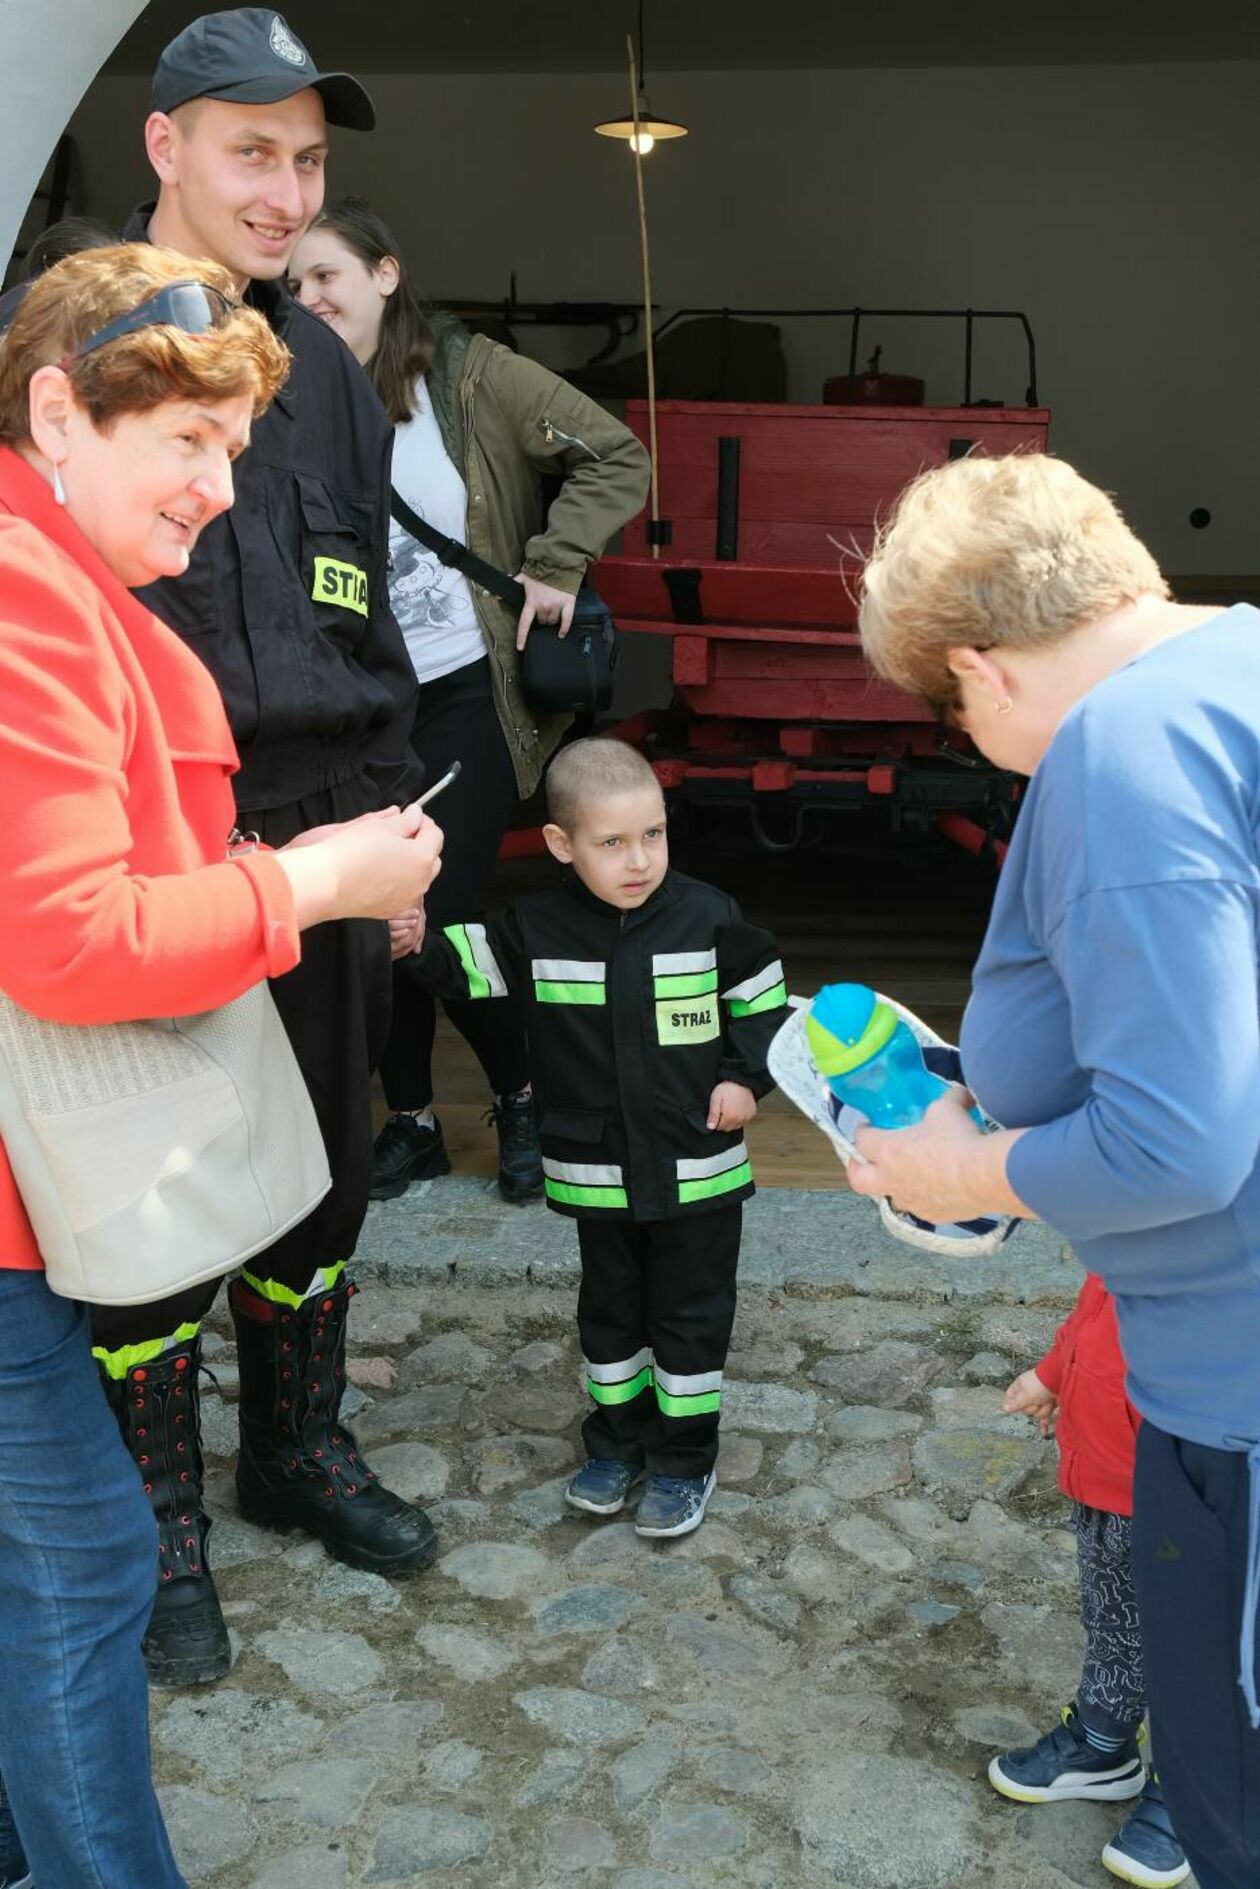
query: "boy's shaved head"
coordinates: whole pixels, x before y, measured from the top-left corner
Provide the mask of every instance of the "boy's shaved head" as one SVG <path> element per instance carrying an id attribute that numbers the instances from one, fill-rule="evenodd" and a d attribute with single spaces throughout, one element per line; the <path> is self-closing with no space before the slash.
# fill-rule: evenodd
<path id="1" fill-rule="evenodd" d="M 546 802 L 550 821 L 568 833 L 574 832 L 584 808 L 590 803 L 614 796 L 659 788 L 655 774 L 643 755 L 623 741 L 604 737 L 579 738 L 559 752 L 546 775 Z"/>

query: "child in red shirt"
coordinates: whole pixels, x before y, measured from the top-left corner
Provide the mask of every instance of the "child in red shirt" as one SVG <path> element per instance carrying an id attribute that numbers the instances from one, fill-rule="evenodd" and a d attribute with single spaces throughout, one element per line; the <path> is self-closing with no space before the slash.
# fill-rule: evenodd
<path id="1" fill-rule="evenodd" d="M 1004 1396 L 1004 1410 L 1033 1416 L 1048 1437 L 1057 1411 L 1060 1489 L 1071 1503 L 1070 1525 L 1076 1535 L 1085 1657 L 1077 1700 L 1063 1711 L 1062 1722 L 1035 1744 L 992 1759 L 988 1779 L 1001 1794 L 1024 1804 L 1074 1799 L 1141 1800 L 1102 1854 L 1102 1863 L 1116 1877 L 1145 1889 L 1172 1889 L 1190 1873 L 1153 1772 L 1147 1777 L 1138 1742 L 1146 1708 L 1138 1614 L 1131 1573 L 1132 1485 L 1139 1418 L 1125 1394 L 1125 1368 L 1113 1301 L 1099 1277 L 1088 1275 L 1074 1308 L 1042 1362 L 1015 1379 Z"/>

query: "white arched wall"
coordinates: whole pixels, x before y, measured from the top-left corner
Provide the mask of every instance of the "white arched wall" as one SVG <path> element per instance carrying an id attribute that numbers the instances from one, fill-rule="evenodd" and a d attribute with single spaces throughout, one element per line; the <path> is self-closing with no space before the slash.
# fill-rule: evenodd
<path id="1" fill-rule="evenodd" d="M 31 196 L 63 130 L 89 85 L 123 34 L 142 11 L 146 0 L 0 0 L 0 124 L 5 127 L 5 160 L 0 172 L 0 259 L 10 255 Z"/>

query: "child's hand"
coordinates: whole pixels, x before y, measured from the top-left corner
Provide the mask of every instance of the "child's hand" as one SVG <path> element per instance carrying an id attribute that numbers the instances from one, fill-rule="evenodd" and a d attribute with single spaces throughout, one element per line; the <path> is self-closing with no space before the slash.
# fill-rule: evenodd
<path id="1" fill-rule="evenodd" d="M 743 1127 L 756 1113 L 757 1103 L 751 1091 L 744 1085 L 729 1080 L 717 1084 L 711 1095 L 708 1108 L 707 1125 L 710 1131 L 720 1130 L 733 1131 Z"/>
<path id="2" fill-rule="evenodd" d="M 1029 1369 L 1016 1378 L 1007 1389 L 1003 1399 L 1003 1409 L 1006 1414 L 1025 1414 L 1038 1422 L 1043 1437 L 1049 1437 L 1058 1400 L 1042 1381 L 1034 1369 Z"/>
<path id="3" fill-rule="evenodd" d="M 388 920 L 392 960 L 397 960 L 417 950 L 424 934 L 424 916 L 423 907 L 412 908 Z"/>

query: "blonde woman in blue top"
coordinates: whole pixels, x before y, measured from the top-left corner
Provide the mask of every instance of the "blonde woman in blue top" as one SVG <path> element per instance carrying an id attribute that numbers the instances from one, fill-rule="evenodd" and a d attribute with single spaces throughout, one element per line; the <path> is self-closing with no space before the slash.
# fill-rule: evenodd
<path id="1" fill-rule="evenodd" d="M 863 1130 L 854 1185 L 937 1221 L 992 1211 L 1042 1217 L 1065 1235 L 1116 1298 L 1131 1400 L 1143 1417 L 1135 1483 L 1134 1560 L 1157 1755 L 1171 1813 L 1202 1889 L 1253 1889 L 1260 1880 L 1260 1729 L 1255 1642 L 1260 1556 L 1260 611 L 1181 606 L 1110 500 L 1061 461 L 1026 455 L 954 462 L 910 486 L 868 564 L 860 619 L 864 645 L 876 670 L 938 705 L 995 764 L 1030 777 L 975 976 L 960 1045 L 968 1085 L 1005 1131 L 981 1136 L 959 1091 L 937 1104 L 921 1126 L 890 1134 Z"/>

